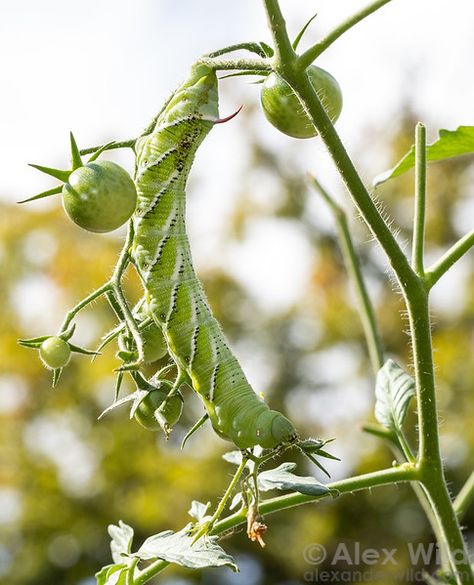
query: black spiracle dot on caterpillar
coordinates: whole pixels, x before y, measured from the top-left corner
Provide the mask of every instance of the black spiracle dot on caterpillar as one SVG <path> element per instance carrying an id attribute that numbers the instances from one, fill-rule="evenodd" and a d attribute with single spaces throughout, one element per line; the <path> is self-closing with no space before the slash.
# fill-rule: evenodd
<path id="1" fill-rule="evenodd" d="M 166 315 L 164 313 L 160 313 L 159 317 L 161 321 L 163 321 L 164 322 L 166 318 Z"/>

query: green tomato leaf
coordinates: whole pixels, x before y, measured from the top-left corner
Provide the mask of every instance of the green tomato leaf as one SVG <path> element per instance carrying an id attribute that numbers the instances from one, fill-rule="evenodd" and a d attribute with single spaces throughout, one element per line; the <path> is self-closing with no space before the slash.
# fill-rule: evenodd
<path id="1" fill-rule="evenodd" d="M 258 475 L 258 486 L 260 491 L 281 490 L 292 490 L 303 494 L 312 495 L 320 495 L 328 493 L 329 489 L 312 477 L 297 476 L 291 472 L 297 467 L 295 463 L 286 462 L 274 469 L 268 470 L 263 472 Z"/>
<path id="2" fill-rule="evenodd" d="M 459 126 L 456 130 L 452 131 L 444 129 L 439 130 L 439 139 L 427 146 L 427 161 L 432 162 L 467 154 L 474 153 L 474 126 Z M 413 145 L 406 155 L 391 169 L 378 175 L 372 183 L 376 186 L 392 178 L 399 176 L 415 166 L 415 149 Z"/>
<path id="3" fill-rule="evenodd" d="M 111 550 L 113 559 L 116 564 L 120 564 L 124 562 L 124 556 L 128 557 L 130 553 L 133 539 L 134 532 L 132 528 L 124 523 L 120 519 L 118 526 L 114 525 L 109 525 L 108 530 L 109 534 L 111 537 Z"/>
<path id="4" fill-rule="evenodd" d="M 102 568 L 95 576 L 97 581 L 97 585 L 126 585 L 126 580 L 128 569 L 127 565 L 119 564 L 114 564 L 112 565 L 108 565 Z"/>
<path id="5" fill-rule="evenodd" d="M 193 500 L 190 508 L 188 512 L 189 515 L 194 518 L 199 522 L 197 523 L 203 523 L 204 519 L 211 516 L 206 516 L 208 510 L 210 506 L 210 501 L 206 504 L 195 500 Z"/>
<path id="6" fill-rule="evenodd" d="M 205 537 L 201 538 L 193 544 L 194 536 L 190 533 L 191 523 L 178 532 L 165 531 L 148 538 L 133 556 L 137 557 L 143 560 L 159 559 L 182 566 L 194 569 L 213 567 L 228 566 L 234 571 L 239 571 L 234 559 L 230 556 L 216 543 L 217 537 Z"/>
<path id="7" fill-rule="evenodd" d="M 397 364 L 393 360 L 389 359 L 379 371 L 376 380 L 376 387 L 375 394 L 376 398 L 375 411 L 375 416 L 378 422 L 391 431 L 396 431 L 402 428 L 406 415 L 409 403 L 411 399 L 415 394 L 415 381 Z"/>

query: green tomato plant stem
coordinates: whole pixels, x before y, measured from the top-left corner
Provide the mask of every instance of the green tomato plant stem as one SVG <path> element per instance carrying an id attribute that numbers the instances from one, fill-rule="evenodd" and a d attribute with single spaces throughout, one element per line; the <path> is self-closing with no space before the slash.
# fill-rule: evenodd
<path id="1" fill-rule="evenodd" d="M 266 58 L 244 59 L 246 58 L 228 60 L 224 59 L 212 58 L 204 56 L 199 59 L 199 63 L 203 63 L 216 70 L 226 70 L 257 71 L 268 72 L 272 71 L 272 63 L 270 59 Z"/>
<path id="2" fill-rule="evenodd" d="M 369 353 L 375 376 L 384 363 L 384 351 L 372 305 L 361 269 L 359 259 L 353 244 L 345 212 L 314 177 L 310 177 L 313 186 L 328 204 L 333 213 L 338 230 L 338 234 L 347 270 L 357 294 L 359 315 L 362 323 Z M 373 427 L 366 425 L 364 430 L 388 441 L 399 463 L 408 462 L 415 463 L 416 458 L 402 429 L 398 429 L 397 434 L 382 427 Z M 422 485 L 413 481 L 412 487 L 440 545 L 441 558 L 443 569 L 449 570 L 446 548 L 443 544 L 441 531 L 427 495 Z"/>
<path id="3" fill-rule="evenodd" d="M 327 484 L 329 492 L 321 495 L 313 496 L 297 493 L 292 493 L 260 502 L 259 511 L 262 515 L 266 515 L 308 503 L 315 502 L 325 497 L 345 494 L 381 486 L 403 482 L 416 481 L 417 477 L 417 471 L 415 466 L 408 463 L 398 466 L 373 472 L 334 482 Z M 245 513 L 240 511 L 217 523 L 211 534 L 218 535 L 223 533 L 241 524 L 245 521 Z"/>
<path id="4" fill-rule="evenodd" d="M 104 150 L 113 150 L 123 148 L 133 148 L 133 147 L 137 139 L 129 139 L 126 140 L 114 142 L 107 146 Z M 92 154 L 105 147 L 102 145 L 97 145 L 99 146 L 90 147 L 80 150 L 80 155 Z"/>
<path id="5" fill-rule="evenodd" d="M 64 333 L 69 327 L 75 316 L 83 309 L 99 297 L 105 295 L 120 319 L 124 321 L 132 334 L 137 347 L 139 356 L 138 361 L 143 357 L 143 345 L 138 326 L 133 317 L 132 313 L 129 308 L 122 289 L 121 282 L 122 276 L 130 261 L 129 251 L 133 238 L 133 228 L 131 223 L 129 223 L 126 240 L 120 253 L 119 258 L 111 278 L 105 283 L 82 300 L 67 313 L 60 328 L 58 335 Z"/>
<path id="6" fill-rule="evenodd" d="M 425 229 L 426 203 L 426 170 L 427 166 L 426 149 L 426 127 L 419 122 L 416 127 L 415 136 L 415 205 L 412 254 L 412 266 L 414 270 L 420 277 L 424 278 L 424 251 Z"/>
<path id="7" fill-rule="evenodd" d="M 343 22 L 320 41 L 311 47 L 298 58 L 298 64 L 301 69 L 305 69 L 314 62 L 315 59 L 348 30 L 373 13 L 391 1 L 392 0 L 378 0 L 359 11 Z"/>
<path id="8" fill-rule="evenodd" d="M 472 230 L 459 240 L 434 264 L 426 271 L 425 278 L 427 288 L 432 288 L 441 277 L 465 254 L 474 246 L 474 230 Z"/>
<path id="9" fill-rule="evenodd" d="M 454 508 L 459 520 L 461 520 L 466 512 L 471 503 L 474 501 L 474 471 L 473 471 L 466 482 L 456 498 L 454 502 Z"/>
<path id="10" fill-rule="evenodd" d="M 296 54 L 289 38 L 284 18 L 280 8 L 278 0 L 263 0 L 266 12 L 268 23 L 273 40 L 275 53 L 275 62 L 278 63 L 282 62 L 293 64 L 296 60 Z"/>
<path id="11" fill-rule="evenodd" d="M 82 300 L 66 314 L 65 318 L 60 328 L 58 335 L 59 335 L 67 330 L 75 316 L 84 308 L 99 297 L 104 294 L 111 290 L 111 285 L 109 281 L 94 291 Z"/>
<path id="12" fill-rule="evenodd" d="M 329 489 L 327 493 L 314 496 L 305 495 L 300 493 L 293 493 L 263 501 L 259 504 L 259 511 L 263 516 L 305 504 L 314 503 L 329 496 L 342 495 L 376 487 L 404 482 L 417 481 L 417 470 L 414 465 L 406 463 L 400 466 L 382 470 L 334 482 L 327 485 Z M 211 531 L 211 535 L 218 536 L 233 530 L 246 522 L 246 513 L 244 509 L 217 522 Z M 154 562 L 137 574 L 134 579 L 133 585 L 144 585 L 170 564 L 165 561 L 159 560 Z"/>
<path id="13" fill-rule="evenodd" d="M 237 470 L 228 486 L 224 495 L 220 501 L 219 504 L 210 521 L 209 527 L 211 528 L 211 532 L 216 523 L 222 514 L 229 499 L 232 495 L 233 491 L 242 475 L 246 467 L 248 460 L 244 455 L 240 464 Z"/>
<path id="14" fill-rule="evenodd" d="M 129 369 L 135 367 L 135 365 L 143 362 L 144 356 L 143 342 L 140 333 L 138 325 L 135 320 L 129 307 L 121 286 L 121 278 L 130 261 L 130 250 L 133 240 L 133 226 L 132 221 L 129 221 L 126 239 L 111 279 L 111 284 L 115 299 L 123 315 L 126 324 L 129 330 L 132 335 L 137 348 L 138 357 L 135 364 L 128 364 Z"/>
<path id="15" fill-rule="evenodd" d="M 415 273 L 364 185 L 305 72 L 299 68 L 293 52 L 288 51 L 286 27 L 277 0 L 263 0 L 276 46 L 274 67 L 291 87 L 312 120 L 352 198 L 359 212 L 387 256 L 401 288 L 408 312 L 413 351 L 419 422 L 419 451 L 417 464 L 420 480 L 426 491 L 439 524 L 443 540 L 446 544 L 452 572 L 458 585 L 474 585 L 474 576 L 468 560 L 467 550 L 447 488 L 443 470 L 439 445 L 439 435 L 431 338 L 428 293 L 424 280 Z"/>
<path id="16" fill-rule="evenodd" d="M 209 53 L 205 57 L 211 58 L 215 58 L 231 52 L 242 50 L 246 50 L 250 52 L 254 53 L 264 58 L 266 57 L 265 53 L 262 48 L 258 43 L 252 42 L 244 42 L 240 43 L 237 43 L 217 50 Z"/>

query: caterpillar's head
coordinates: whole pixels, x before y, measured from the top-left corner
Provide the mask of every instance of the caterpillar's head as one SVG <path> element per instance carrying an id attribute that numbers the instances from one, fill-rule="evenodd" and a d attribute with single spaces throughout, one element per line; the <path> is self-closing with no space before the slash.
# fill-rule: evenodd
<path id="1" fill-rule="evenodd" d="M 260 415 L 256 422 L 258 444 L 264 448 L 273 448 L 282 445 L 293 443 L 297 438 L 297 432 L 290 420 L 277 411 L 273 410 L 267 410 Z"/>

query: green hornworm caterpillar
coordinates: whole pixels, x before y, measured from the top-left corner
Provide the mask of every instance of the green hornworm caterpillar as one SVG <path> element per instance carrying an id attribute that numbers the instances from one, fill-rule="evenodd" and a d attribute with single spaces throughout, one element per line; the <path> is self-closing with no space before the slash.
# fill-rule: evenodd
<path id="1" fill-rule="evenodd" d="M 202 287 L 193 268 L 189 243 L 185 228 L 185 191 L 186 181 L 197 149 L 218 119 L 217 77 L 214 71 L 206 65 L 198 63 L 192 67 L 189 77 L 175 93 L 159 116 L 150 132 L 136 142 L 136 172 L 135 181 L 138 197 L 138 205 L 133 217 L 134 233 L 132 255 L 146 292 L 149 310 L 155 322 L 162 330 L 170 353 L 181 373 L 185 372 L 204 404 L 214 429 L 219 435 L 232 441 L 241 449 L 259 445 L 267 449 L 294 442 L 297 436 L 292 423 L 279 412 L 272 410 L 255 394 L 227 343 L 221 328 L 212 313 Z"/>

